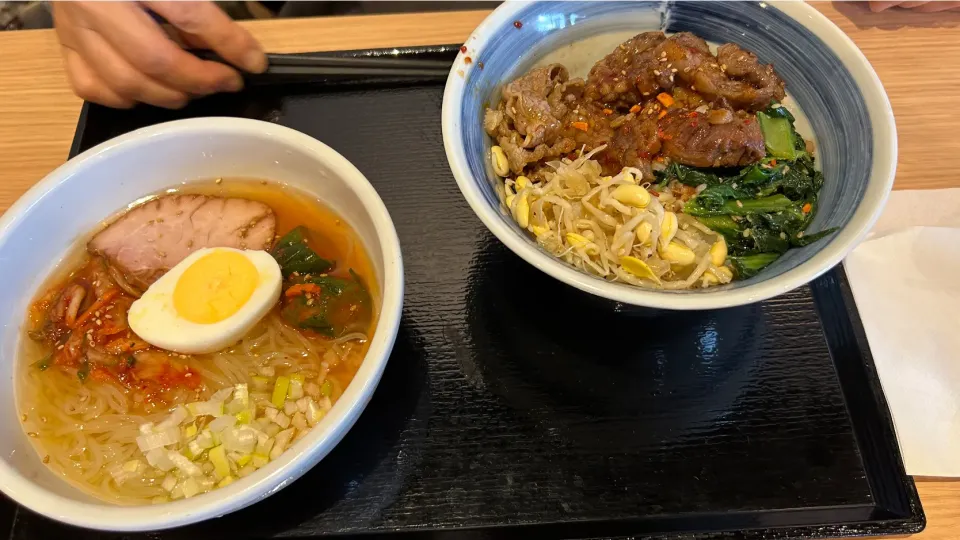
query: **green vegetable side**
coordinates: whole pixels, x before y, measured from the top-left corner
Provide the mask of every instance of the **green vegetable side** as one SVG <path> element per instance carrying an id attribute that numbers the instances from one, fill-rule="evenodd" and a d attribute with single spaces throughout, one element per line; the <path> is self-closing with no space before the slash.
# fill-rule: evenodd
<path id="1" fill-rule="evenodd" d="M 806 151 L 805 141 L 795 130 L 793 117 L 786 108 L 776 104 L 756 115 L 764 136 L 767 152 L 766 158 L 759 163 L 739 169 L 698 169 L 673 163 L 659 174 L 659 185 L 665 186 L 674 180 L 689 186 L 707 186 L 684 205 L 683 212 L 696 217 L 706 226 L 723 236 L 728 244 L 729 260 L 739 280 L 752 277 L 791 248 L 805 246 L 834 232 L 834 228 L 810 234 L 804 232 L 816 213 L 818 195 L 823 183 L 823 174 L 815 169 L 813 156 Z"/>
<path id="2" fill-rule="evenodd" d="M 284 277 L 281 316 L 291 325 L 329 337 L 338 337 L 354 331 L 366 331 L 372 318 L 372 299 L 360 276 L 350 269 L 348 277 L 337 277 L 326 274 L 335 267 L 333 262 L 322 258 L 307 244 L 308 232 L 304 227 L 297 227 L 280 239 L 271 253 L 278 262 Z"/>
<path id="3" fill-rule="evenodd" d="M 306 227 L 300 226 L 295 228 L 279 239 L 270 254 L 277 260 L 285 279 L 294 272 L 303 274 L 327 272 L 333 268 L 333 262 L 327 260 L 320 257 L 308 246 Z"/>

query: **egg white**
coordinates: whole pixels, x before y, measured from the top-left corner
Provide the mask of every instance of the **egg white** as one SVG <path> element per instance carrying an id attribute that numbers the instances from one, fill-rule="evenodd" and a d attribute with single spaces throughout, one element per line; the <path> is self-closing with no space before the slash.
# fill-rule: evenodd
<path id="1" fill-rule="evenodd" d="M 230 248 L 204 248 L 193 253 L 175 266 L 150 286 L 142 296 L 133 303 L 128 313 L 128 322 L 132 330 L 143 340 L 157 347 L 182 354 L 200 354 L 218 351 L 236 343 L 277 304 L 281 292 L 282 278 L 280 267 L 274 258 L 265 251 L 241 250 Z M 259 280 L 251 296 L 238 311 L 221 321 L 209 324 L 199 324 L 180 317 L 174 306 L 173 293 L 180 277 L 197 260 L 215 251 L 231 251 L 239 253 L 248 259 L 258 271 Z"/>

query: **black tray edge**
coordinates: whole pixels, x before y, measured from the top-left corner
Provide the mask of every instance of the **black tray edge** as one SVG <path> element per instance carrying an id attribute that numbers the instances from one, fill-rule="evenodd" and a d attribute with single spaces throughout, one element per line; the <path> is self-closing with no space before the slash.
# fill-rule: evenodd
<path id="1" fill-rule="evenodd" d="M 831 335 L 827 336 L 838 377 L 843 388 L 843 395 L 868 475 L 868 479 L 879 510 L 894 519 L 903 520 L 910 533 L 919 532 L 925 528 L 926 520 L 914 479 L 906 473 L 888 404 L 885 398 L 859 313 L 843 265 L 839 264 L 829 273 L 810 284 L 824 324 Z M 878 471 L 891 468 L 897 471 L 902 483 L 891 485 Z M 878 438 L 893 442 L 885 447 L 874 446 L 869 442 Z M 826 295 L 826 288 L 839 287 L 840 295 Z M 859 357 L 858 363 L 843 360 Z M 847 317 L 839 317 L 839 313 L 845 313 Z M 831 305 L 839 301 L 842 305 Z"/>

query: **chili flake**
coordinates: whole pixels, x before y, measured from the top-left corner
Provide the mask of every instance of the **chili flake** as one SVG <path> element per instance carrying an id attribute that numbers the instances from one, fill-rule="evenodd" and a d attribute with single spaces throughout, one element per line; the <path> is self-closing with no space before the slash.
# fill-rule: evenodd
<path id="1" fill-rule="evenodd" d="M 641 110 L 641 108 L 639 104 L 636 104 L 632 106 L 629 111 L 635 114 L 640 112 Z"/>
<path id="2" fill-rule="evenodd" d="M 516 27 L 514 28 L 521 29 L 523 25 L 523 24 L 521 21 L 517 20 L 512 24 Z"/>
<path id="3" fill-rule="evenodd" d="M 468 49 L 467 49 L 466 45 L 462 45 L 460 48 L 460 52 L 465 54 L 466 53 Z"/>
<path id="4" fill-rule="evenodd" d="M 805 214 L 809 213 L 812 209 L 812 205 L 808 202 L 809 203 L 804 204 L 802 208 L 802 212 Z"/>
<path id="5" fill-rule="evenodd" d="M 582 121 L 578 121 L 576 122 L 572 122 L 571 125 L 574 129 L 577 129 L 581 131 L 587 132 L 589 129 L 589 124 L 586 122 Z"/>

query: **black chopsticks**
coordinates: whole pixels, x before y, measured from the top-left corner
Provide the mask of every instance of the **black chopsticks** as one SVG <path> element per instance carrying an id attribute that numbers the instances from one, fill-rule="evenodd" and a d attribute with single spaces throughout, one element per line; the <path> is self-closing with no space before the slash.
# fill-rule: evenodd
<path id="1" fill-rule="evenodd" d="M 449 73 L 451 66 L 450 62 L 439 60 L 404 59 L 386 56 L 371 57 L 367 56 L 349 57 L 340 57 L 320 55 L 292 55 L 267 53 L 268 67 L 264 73 L 256 74 L 244 74 L 245 79 L 252 84 L 288 83 L 292 81 L 313 82 L 338 81 L 368 79 L 375 80 L 387 79 L 393 81 L 398 80 L 437 81 L 445 80 Z M 201 59 L 228 63 L 213 52 L 206 50 L 193 51 Z"/>

